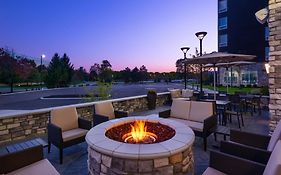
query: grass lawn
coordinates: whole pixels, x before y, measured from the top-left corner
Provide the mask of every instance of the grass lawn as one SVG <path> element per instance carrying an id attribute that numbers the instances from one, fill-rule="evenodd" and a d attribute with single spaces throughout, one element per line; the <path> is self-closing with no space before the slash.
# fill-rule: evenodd
<path id="1" fill-rule="evenodd" d="M 13 87 L 14 91 L 21 91 L 32 90 L 40 88 L 40 86 L 38 85 L 33 85 L 27 86 L 25 85 L 19 86 L 16 85 Z M 10 86 L 5 85 L 1 84 L 0 87 L 0 92 L 10 92 Z"/>
<path id="2" fill-rule="evenodd" d="M 236 92 L 251 93 L 257 93 L 261 92 L 262 88 L 245 87 L 228 87 L 228 93 L 230 94 L 234 94 Z M 227 91 L 227 87 L 219 86 L 221 87 L 216 87 L 216 90 L 221 91 L 227 92 L 225 91 Z M 213 86 L 207 85 L 203 85 L 203 87 L 208 89 L 213 90 Z"/>

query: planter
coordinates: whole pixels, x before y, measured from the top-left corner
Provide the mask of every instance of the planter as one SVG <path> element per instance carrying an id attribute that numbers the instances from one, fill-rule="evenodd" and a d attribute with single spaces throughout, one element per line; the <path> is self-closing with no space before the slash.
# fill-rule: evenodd
<path id="1" fill-rule="evenodd" d="M 151 110 L 156 108 L 156 104 L 157 94 L 155 91 L 148 91 L 147 97 L 148 103 L 148 109 Z"/>

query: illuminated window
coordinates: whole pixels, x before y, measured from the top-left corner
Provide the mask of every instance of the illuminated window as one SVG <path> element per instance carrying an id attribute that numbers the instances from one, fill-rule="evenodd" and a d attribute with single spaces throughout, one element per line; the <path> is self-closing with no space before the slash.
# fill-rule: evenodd
<path id="1" fill-rule="evenodd" d="M 219 13 L 226 12 L 227 10 L 227 0 L 219 0 L 219 2 L 218 9 Z"/>
<path id="2" fill-rule="evenodd" d="M 219 47 L 226 47 L 228 43 L 228 35 L 226 34 L 221 34 L 223 35 L 219 35 Z"/>
<path id="3" fill-rule="evenodd" d="M 219 29 L 220 30 L 228 28 L 227 27 L 227 17 L 222 17 L 221 19 L 220 17 L 218 22 L 219 26 L 218 25 Z"/>

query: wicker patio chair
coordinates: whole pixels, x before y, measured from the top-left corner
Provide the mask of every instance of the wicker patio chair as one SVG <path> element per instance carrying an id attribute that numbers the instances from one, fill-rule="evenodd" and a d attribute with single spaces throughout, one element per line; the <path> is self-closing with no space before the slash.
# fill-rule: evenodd
<path id="1" fill-rule="evenodd" d="M 260 174 L 269 175 L 280 175 L 281 173 L 281 156 L 280 158 L 281 150 L 281 140 L 279 140 L 276 145 L 267 163 L 268 164 L 264 164 L 246 159 L 221 152 L 217 151 L 211 151 L 210 154 L 210 160 L 209 167 L 204 171 L 203 175 L 226 175 L 224 174 L 233 175 L 262 175 Z"/>
<path id="2" fill-rule="evenodd" d="M 92 125 L 91 121 L 86 120 L 81 118 L 78 118 L 78 115 L 75 107 L 66 107 L 68 108 L 55 109 L 51 111 L 50 121 L 48 125 L 48 152 L 49 154 L 51 148 L 51 144 L 55 145 L 59 149 L 60 161 L 61 165 L 63 162 L 63 149 L 70 146 L 80 143 L 85 141 L 85 137 L 87 132 L 91 129 Z"/>
<path id="3" fill-rule="evenodd" d="M 0 156 L 0 174 L 17 175 L 38 175 L 36 174 L 45 175 L 60 175 L 57 171 L 47 159 L 44 159 L 43 150 L 43 146 L 41 145 L 37 145 L 39 146 L 32 147 L 18 151 Z"/>
<path id="4" fill-rule="evenodd" d="M 103 102 L 95 104 L 94 108 L 93 121 L 93 126 L 95 126 L 103 122 L 107 121 L 111 119 L 117 118 L 128 117 L 128 112 L 124 111 L 120 111 L 114 110 L 113 106 L 111 102 Z"/>

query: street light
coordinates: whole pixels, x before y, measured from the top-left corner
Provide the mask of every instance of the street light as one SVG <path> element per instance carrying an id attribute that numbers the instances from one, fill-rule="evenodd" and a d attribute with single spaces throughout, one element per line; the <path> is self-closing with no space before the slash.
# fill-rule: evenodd
<path id="1" fill-rule="evenodd" d="M 199 40 L 200 42 L 200 56 L 202 56 L 202 42 L 204 38 L 207 34 L 207 32 L 201 31 L 203 32 L 199 32 L 195 33 L 195 34 Z M 200 66 L 200 95 L 202 98 L 203 92 L 203 86 L 202 81 L 203 77 L 202 70 L 202 63 Z"/>
<path id="2" fill-rule="evenodd" d="M 186 67 L 187 69 L 186 61 L 187 57 L 186 59 L 186 54 L 190 48 L 188 47 L 182 47 L 181 49 L 184 54 L 184 72 L 185 86 L 185 90 L 187 86 L 187 76 Z"/>
<path id="3" fill-rule="evenodd" d="M 40 64 L 40 88 L 42 91 L 42 64 L 43 66 L 42 62 L 45 57 L 46 57 L 45 54 L 43 54 L 41 55 Z"/>

